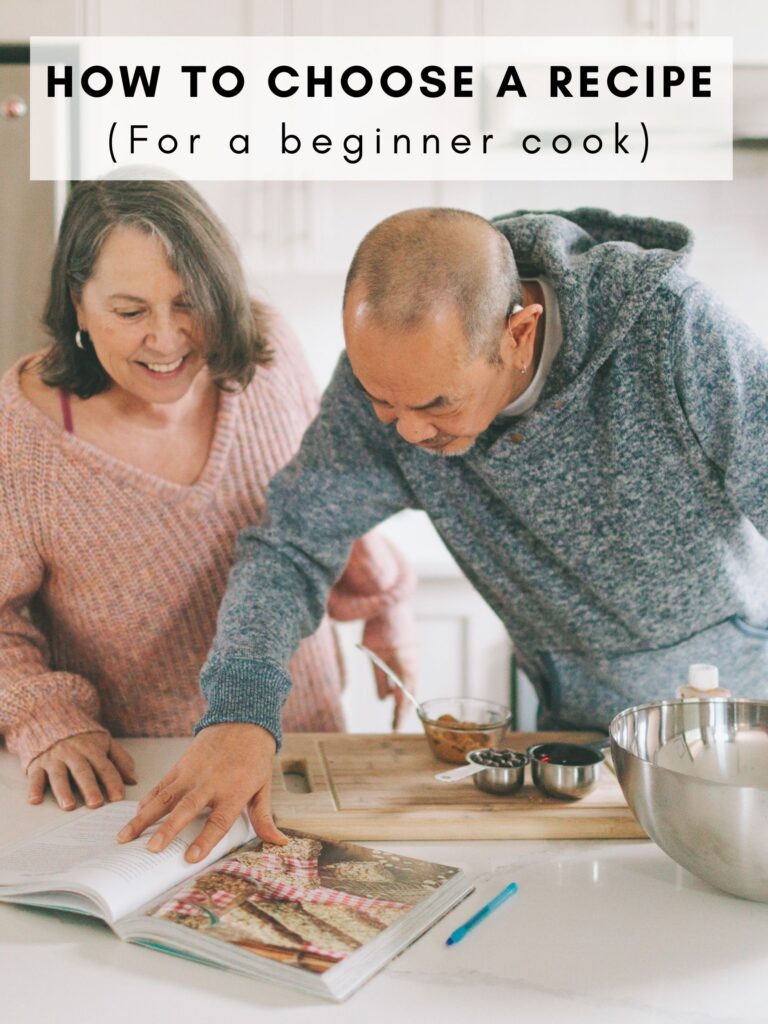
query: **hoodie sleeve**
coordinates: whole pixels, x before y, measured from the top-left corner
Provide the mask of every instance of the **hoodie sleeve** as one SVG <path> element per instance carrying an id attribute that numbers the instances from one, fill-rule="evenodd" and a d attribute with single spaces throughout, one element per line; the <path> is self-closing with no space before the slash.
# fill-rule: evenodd
<path id="1" fill-rule="evenodd" d="M 684 293 L 673 342 L 672 358 L 675 389 L 685 418 L 702 451 L 722 475 L 723 485 L 736 505 L 764 536 L 768 537 L 768 347 L 704 285 L 694 284 Z"/>
<path id="2" fill-rule="evenodd" d="M 388 446 L 386 433 L 357 386 L 346 358 L 342 356 L 321 404 L 319 415 L 306 431 L 298 454 L 271 482 L 267 497 L 267 513 L 261 526 L 244 529 L 238 539 L 233 566 L 219 614 L 216 638 L 201 675 L 201 686 L 209 707 L 194 731 L 222 722 L 248 721 L 265 727 L 281 744 L 280 713 L 291 686 L 287 665 L 301 638 L 315 631 L 324 613 L 330 588 L 344 569 L 353 541 L 402 508 L 413 507 L 413 498 Z"/>
<path id="3" fill-rule="evenodd" d="M 373 532 L 353 542 L 347 566 L 330 591 L 328 609 L 330 616 L 338 622 L 365 620 L 366 634 L 382 657 L 388 651 L 415 647 L 415 630 L 409 600 L 416 586 L 415 574 L 397 547 L 379 532 Z M 283 318 L 275 314 L 272 329 L 285 388 L 283 402 L 296 404 L 298 421 L 304 430 L 319 411 L 320 398 L 313 377 L 298 339 Z"/>

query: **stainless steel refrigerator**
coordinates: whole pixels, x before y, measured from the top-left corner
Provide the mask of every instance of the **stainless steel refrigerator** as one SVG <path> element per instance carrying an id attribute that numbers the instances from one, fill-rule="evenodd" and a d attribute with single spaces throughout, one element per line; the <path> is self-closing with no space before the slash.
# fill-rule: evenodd
<path id="1" fill-rule="evenodd" d="M 51 182 L 30 182 L 29 177 L 29 50 L 24 45 L 0 45 L 0 374 L 23 354 L 39 349 L 47 341 L 39 322 L 45 300 L 62 187 Z"/>

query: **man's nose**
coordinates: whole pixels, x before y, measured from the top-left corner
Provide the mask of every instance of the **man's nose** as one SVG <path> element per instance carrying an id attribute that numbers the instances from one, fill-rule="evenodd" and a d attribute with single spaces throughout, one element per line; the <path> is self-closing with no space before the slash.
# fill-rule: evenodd
<path id="1" fill-rule="evenodd" d="M 398 416 L 396 422 L 396 428 L 401 437 L 410 444 L 418 444 L 435 438 L 438 434 L 438 430 L 425 419 L 416 414 L 406 412 Z"/>

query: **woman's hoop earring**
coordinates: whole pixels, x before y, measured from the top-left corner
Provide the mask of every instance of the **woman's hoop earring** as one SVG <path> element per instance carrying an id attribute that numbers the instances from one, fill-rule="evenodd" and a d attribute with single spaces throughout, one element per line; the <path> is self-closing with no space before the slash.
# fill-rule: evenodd
<path id="1" fill-rule="evenodd" d="M 84 351 L 84 346 L 82 338 L 82 333 L 80 329 L 78 329 L 75 335 L 75 343 L 78 348 Z"/>

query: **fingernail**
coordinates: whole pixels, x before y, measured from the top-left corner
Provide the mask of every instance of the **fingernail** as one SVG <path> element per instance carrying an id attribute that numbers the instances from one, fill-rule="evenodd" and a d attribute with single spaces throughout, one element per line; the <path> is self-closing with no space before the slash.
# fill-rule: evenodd
<path id="1" fill-rule="evenodd" d="M 73 808 L 74 804 L 70 802 L 65 801 L 61 801 L 60 807 L 65 810 L 70 810 Z"/>
<path id="2" fill-rule="evenodd" d="M 158 833 L 154 833 L 147 844 L 147 849 L 153 852 L 160 852 L 163 845 L 163 841 L 162 836 Z"/>
<path id="3" fill-rule="evenodd" d="M 132 829 L 129 825 L 125 825 L 117 835 L 118 841 L 124 841 L 128 840 L 132 838 Z"/>
<path id="4" fill-rule="evenodd" d="M 187 850 L 186 858 L 188 862 L 196 862 L 200 859 L 201 853 L 199 846 L 193 845 Z"/>

